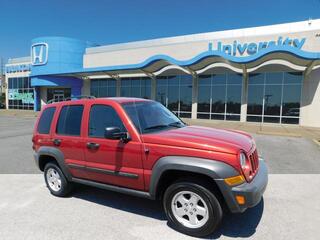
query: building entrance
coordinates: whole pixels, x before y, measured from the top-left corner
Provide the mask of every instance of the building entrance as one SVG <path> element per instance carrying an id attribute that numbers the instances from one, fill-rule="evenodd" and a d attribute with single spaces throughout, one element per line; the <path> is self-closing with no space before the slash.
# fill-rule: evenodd
<path id="1" fill-rule="evenodd" d="M 72 97 L 71 96 L 71 88 L 48 88 L 47 91 L 47 102 L 58 102 L 62 101 L 66 98 Z"/>

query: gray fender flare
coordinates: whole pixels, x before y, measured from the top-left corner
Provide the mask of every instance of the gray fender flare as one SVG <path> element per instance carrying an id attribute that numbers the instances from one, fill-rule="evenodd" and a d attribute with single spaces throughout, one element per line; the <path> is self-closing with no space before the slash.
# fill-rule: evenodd
<path id="1" fill-rule="evenodd" d="M 36 154 L 35 159 L 38 166 L 39 168 L 40 164 L 39 160 L 40 156 L 47 155 L 52 157 L 55 158 L 60 168 L 68 180 L 70 181 L 72 180 L 72 176 L 69 170 L 66 166 L 63 153 L 58 149 L 54 147 L 51 147 L 44 146 L 40 147 Z"/>
<path id="2" fill-rule="evenodd" d="M 158 188 L 160 177 L 161 179 L 162 174 L 169 170 L 175 170 L 186 171 L 205 175 L 212 178 L 214 180 L 222 179 L 233 176 L 239 175 L 236 169 L 229 165 L 225 163 L 220 161 L 201 158 L 181 156 L 167 156 L 159 159 L 154 166 L 152 170 L 152 174 L 150 182 L 149 191 L 151 198 L 156 198 L 157 186 Z"/>

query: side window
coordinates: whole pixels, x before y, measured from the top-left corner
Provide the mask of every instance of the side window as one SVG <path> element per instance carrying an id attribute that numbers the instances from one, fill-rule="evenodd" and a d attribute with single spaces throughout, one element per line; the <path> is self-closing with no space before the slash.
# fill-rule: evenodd
<path id="1" fill-rule="evenodd" d="M 83 110 L 83 105 L 72 105 L 68 106 L 64 106 L 61 111 L 60 114 L 56 130 L 57 134 L 63 135 L 80 136 Z"/>
<path id="2" fill-rule="evenodd" d="M 49 134 L 51 125 L 55 111 L 56 108 L 54 107 L 49 107 L 51 108 L 46 108 L 43 112 L 40 118 L 37 130 L 39 134 Z"/>
<path id="3" fill-rule="evenodd" d="M 116 112 L 111 106 L 103 105 L 93 105 L 91 108 L 90 112 L 89 127 L 89 137 L 94 137 L 103 138 L 104 136 L 105 128 L 110 127 L 119 127 L 121 131 L 126 131 L 126 130 L 120 118 Z"/>

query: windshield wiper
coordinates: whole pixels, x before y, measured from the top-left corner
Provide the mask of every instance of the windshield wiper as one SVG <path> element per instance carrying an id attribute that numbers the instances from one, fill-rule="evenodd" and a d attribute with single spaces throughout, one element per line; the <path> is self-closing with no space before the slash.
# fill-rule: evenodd
<path id="1" fill-rule="evenodd" d="M 144 128 L 144 130 L 148 130 L 162 128 L 168 127 L 170 125 L 155 125 L 150 127 Z"/>
<path id="2" fill-rule="evenodd" d="M 182 127 L 182 126 L 181 122 L 175 122 L 165 125 L 166 124 L 156 125 L 149 127 L 145 128 L 144 130 L 158 129 L 159 128 L 174 127 L 178 128 Z"/>
<path id="3" fill-rule="evenodd" d="M 180 128 L 184 126 L 182 123 L 183 122 L 177 121 L 178 122 L 173 122 L 167 125 L 170 126 Z"/>

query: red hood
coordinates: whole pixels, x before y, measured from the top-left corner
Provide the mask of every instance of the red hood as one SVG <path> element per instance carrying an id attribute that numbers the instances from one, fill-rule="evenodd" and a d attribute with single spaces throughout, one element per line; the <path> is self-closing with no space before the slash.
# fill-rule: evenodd
<path id="1" fill-rule="evenodd" d="M 143 142 L 148 143 L 159 144 L 173 146 L 207 150 L 237 154 L 240 149 L 241 149 L 247 152 L 252 148 L 253 141 L 251 136 L 246 133 L 238 131 L 227 130 L 196 126 L 186 126 L 186 127 L 174 129 L 166 131 L 162 131 L 150 134 L 143 134 Z"/>

